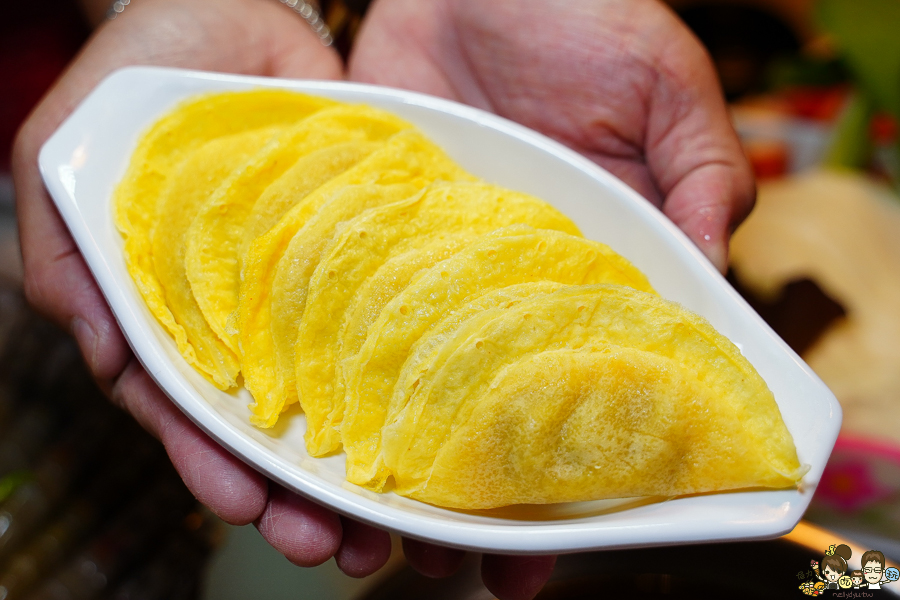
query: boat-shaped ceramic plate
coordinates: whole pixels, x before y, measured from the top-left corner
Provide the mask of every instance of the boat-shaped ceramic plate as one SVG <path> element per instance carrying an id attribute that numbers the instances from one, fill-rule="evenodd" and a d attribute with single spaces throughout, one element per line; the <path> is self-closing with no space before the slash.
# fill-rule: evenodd
<path id="1" fill-rule="evenodd" d="M 98 86 L 48 140 L 39 157 L 44 181 L 139 360 L 172 401 L 205 431 L 234 454 L 275 481 L 341 513 L 397 533 L 465 549 L 509 553 L 542 553 L 775 537 L 791 530 L 805 512 L 835 441 L 841 422 L 840 408 L 831 392 L 749 307 L 679 229 L 627 185 L 582 156 L 536 132 L 489 113 L 446 100 L 396 89 L 343 82 L 286 80 L 135 66 L 115 72 Z M 373 493 L 345 482 L 343 454 L 317 460 L 306 455 L 303 442 L 305 423 L 301 412 L 289 412 L 275 430 L 261 430 L 249 425 L 248 392 L 225 393 L 216 389 L 182 360 L 173 341 L 149 313 L 125 266 L 122 238 L 113 223 L 112 193 L 143 130 L 181 101 L 196 94 L 263 87 L 283 88 L 386 109 L 417 125 L 466 169 L 485 180 L 546 199 L 576 222 L 586 237 L 606 243 L 640 267 L 661 295 L 702 315 L 741 349 L 771 387 L 802 462 L 810 467 L 798 489 L 756 490 L 665 499 L 649 498 L 542 506 L 522 506 L 493 511 L 467 512 L 446 510 L 388 493 Z"/>

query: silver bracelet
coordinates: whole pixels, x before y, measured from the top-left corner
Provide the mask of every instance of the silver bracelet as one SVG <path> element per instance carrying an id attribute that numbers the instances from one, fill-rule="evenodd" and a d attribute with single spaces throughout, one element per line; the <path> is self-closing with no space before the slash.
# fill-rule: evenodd
<path id="1" fill-rule="evenodd" d="M 330 46 L 334 43 L 330 30 L 319 13 L 310 3 L 303 0 L 276 0 L 291 9 L 308 23 L 308 24 L 324 46 Z M 124 11 L 125 7 L 129 5 L 132 0 L 115 0 L 107 11 L 106 18 L 109 20 L 113 20 Z"/>
<path id="2" fill-rule="evenodd" d="M 130 0 L 116 0 L 112 4 L 107 11 L 106 16 L 106 20 L 114 20 L 118 15 L 118 14 L 122 13 L 127 5 L 130 4 Z"/>
<path id="3" fill-rule="evenodd" d="M 307 22 L 319 39 L 322 44 L 327 47 L 333 45 L 333 39 L 329 28 L 313 5 L 303 0 L 277 0 L 282 4 L 290 8 Z"/>

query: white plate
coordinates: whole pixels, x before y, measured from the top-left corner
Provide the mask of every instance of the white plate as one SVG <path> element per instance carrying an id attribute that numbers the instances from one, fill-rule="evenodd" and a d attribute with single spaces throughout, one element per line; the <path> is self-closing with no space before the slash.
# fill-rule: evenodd
<path id="1" fill-rule="evenodd" d="M 445 100 L 398 90 L 343 82 L 296 81 L 139 67 L 120 70 L 104 80 L 45 144 L 38 160 L 47 186 L 137 356 L 161 388 L 199 426 L 244 461 L 281 484 L 349 516 L 406 535 L 467 549 L 512 553 L 538 553 L 774 537 L 793 529 L 808 505 L 840 428 L 841 411 L 833 395 L 799 358 L 756 315 L 682 233 L 633 190 L 580 155 L 539 134 L 491 114 Z M 343 456 L 315 460 L 306 454 L 302 441 L 305 424 L 302 414 L 290 413 L 273 434 L 249 426 L 248 394 L 226 394 L 214 388 L 182 360 L 172 340 L 150 314 L 125 268 L 122 240 L 113 223 L 110 194 L 122 175 L 140 133 L 179 101 L 196 93 L 275 86 L 388 109 L 417 125 L 469 171 L 489 181 L 546 199 L 574 220 L 587 237 L 607 243 L 642 269 L 660 294 L 698 312 L 738 345 L 770 385 L 796 444 L 801 462 L 811 467 L 799 489 L 712 494 L 657 502 L 641 501 L 582 503 L 539 508 L 522 507 L 491 513 L 469 513 L 442 509 L 391 494 L 374 494 L 344 481 Z"/>

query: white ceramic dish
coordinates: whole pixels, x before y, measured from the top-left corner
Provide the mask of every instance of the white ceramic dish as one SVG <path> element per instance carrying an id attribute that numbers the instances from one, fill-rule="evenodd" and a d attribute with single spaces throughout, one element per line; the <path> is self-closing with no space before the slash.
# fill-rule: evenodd
<path id="1" fill-rule="evenodd" d="M 120 70 L 102 82 L 47 142 L 40 153 L 40 168 L 47 186 L 137 356 L 161 388 L 198 425 L 243 460 L 271 478 L 346 515 L 406 535 L 468 549 L 513 553 L 540 553 L 774 537 L 793 529 L 810 501 L 840 428 L 841 411 L 833 395 L 797 356 L 754 313 L 683 234 L 638 194 L 585 158 L 535 132 L 485 112 L 437 98 L 387 88 L 339 82 L 294 81 L 139 67 Z M 122 175 L 140 133 L 180 100 L 200 92 L 279 87 L 385 108 L 416 124 L 465 168 L 484 179 L 546 199 L 576 221 L 586 237 L 606 242 L 641 268 L 661 295 L 701 314 L 738 345 L 771 386 L 803 463 L 811 466 L 799 489 L 714 494 L 660 501 L 601 502 L 478 513 L 445 510 L 391 494 L 374 494 L 344 481 L 343 456 L 310 459 L 301 443 L 305 425 L 302 414 L 289 413 L 275 432 L 265 432 L 248 425 L 247 393 L 227 394 L 215 389 L 181 359 L 173 342 L 150 314 L 125 268 L 122 239 L 112 222 L 111 192 Z"/>

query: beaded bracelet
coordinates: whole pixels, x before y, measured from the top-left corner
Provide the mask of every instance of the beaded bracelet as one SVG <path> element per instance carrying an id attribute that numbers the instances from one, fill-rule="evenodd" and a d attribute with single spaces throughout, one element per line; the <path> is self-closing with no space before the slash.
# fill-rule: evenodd
<path id="1" fill-rule="evenodd" d="M 333 41 L 329 28 L 321 17 L 319 13 L 312 4 L 303 0 L 276 0 L 291 9 L 302 18 L 306 21 L 323 45 L 328 46 L 332 45 Z M 132 0 L 115 0 L 107 11 L 106 18 L 109 20 L 113 20 L 124 11 L 125 7 L 129 5 Z"/>

